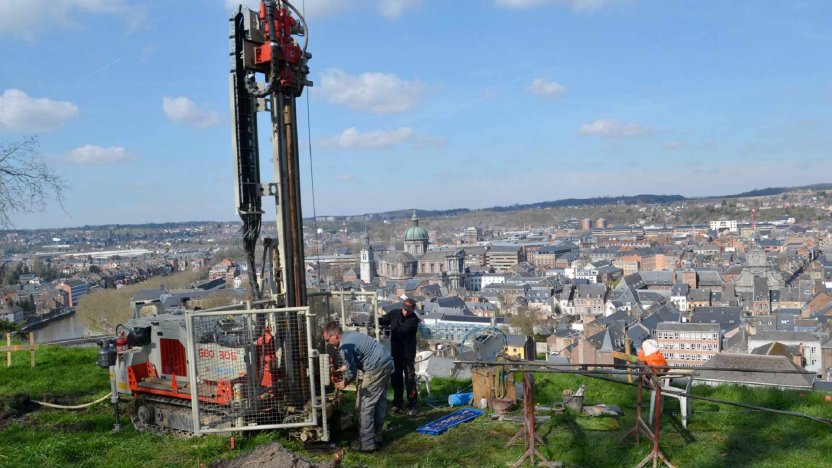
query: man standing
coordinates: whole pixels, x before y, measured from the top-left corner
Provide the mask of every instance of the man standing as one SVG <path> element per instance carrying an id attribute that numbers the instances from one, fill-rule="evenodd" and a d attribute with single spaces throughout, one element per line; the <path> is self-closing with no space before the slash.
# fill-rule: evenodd
<path id="1" fill-rule="evenodd" d="M 407 414 L 413 417 L 417 411 L 417 397 L 415 367 L 416 346 L 417 342 L 416 337 L 420 320 L 415 313 L 416 302 L 409 298 L 404 300 L 402 308 L 392 310 L 378 320 L 381 325 L 390 327 L 390 334 L 391 352 L 394 364 L 392 379 L 393 393 L 393 413 L 401 412 L 403 408 L 403 393 L 406 385 L 408 405 Z"/>
<path id="2" fill-rule="evenodd" d="M 359 398 L 360 430 L 359 440 L 353 445 L 353 449 L 365 452 L 375 451 L 382 443 L 382 431 L 387 408 L 386 392 L 393 363 L 389 352 L 377 340 L 358 332 L 344 332 L 336 322 L 329 322 L 323 329 L 323 338 L 327 344 L 339 347 L 344 364 L 339 370 L 343 378 L 335 383 L 336 389 L 342 389 L 355 378 L 358 370 L 364 371 L 361 387 L 357 389 Z"/>

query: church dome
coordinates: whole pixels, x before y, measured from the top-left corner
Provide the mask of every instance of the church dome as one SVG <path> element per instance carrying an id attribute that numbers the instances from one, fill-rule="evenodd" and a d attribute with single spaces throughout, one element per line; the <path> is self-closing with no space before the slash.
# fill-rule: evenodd
<path id="1" fill-rule="evenodd" d="M 412 217 L 412 225 L 405 233 L 405 241 L 428 241 L 428 232 L 423 228 L 418 225 L 418 219 L 415 210 Z"/>
<path id="2" fill-rule="evenodd" d="M 412 263 L 417 261 L 415 257 L 410 254 L 406 252 L 400 251 L 393 251 L 385 254 L 383 260 L 388 263 L 393 264 L 399 264 Z"/>

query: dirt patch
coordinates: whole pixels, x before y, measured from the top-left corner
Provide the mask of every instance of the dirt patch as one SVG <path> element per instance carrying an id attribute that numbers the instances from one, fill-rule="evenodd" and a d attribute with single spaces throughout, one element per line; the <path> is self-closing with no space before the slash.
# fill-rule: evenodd
<path id="1" fill-rule="evenodd" d="M 312 462 L 293 453 L 285 449 L 277 441 L 273 443 L 262 445 L 234 459 L 217 461 L 210 465 L 211 468 L 251 468 L 264 466 L 268 466 L 292 468 L 330 468 L 340 466 L 338 457 L 331 462 L 321 463 Z"/>
<path id="2" fill-rule="evenodd" d="M 0 399 L 0 429 L 2 429 L 13 421 L 21 417 L 30 412 L 37 410 L 39 406 L 31 400 L 29 396 L 25 394 L 17 394 L 6 400 Z"/>

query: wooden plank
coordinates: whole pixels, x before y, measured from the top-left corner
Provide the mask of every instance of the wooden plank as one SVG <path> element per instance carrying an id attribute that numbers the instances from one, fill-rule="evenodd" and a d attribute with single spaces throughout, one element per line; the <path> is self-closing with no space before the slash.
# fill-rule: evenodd
<path id="1" fill-rule="evenodd" d="M 7 352 L 9 353 L 19 351 L 32 351 L 38 349 L 38 345 L 11 345 L 9 346 L 0 346 L 0 352 Z"/>
<path id="2" fill-rule="evenodd" d="M 611 357 L 623 360 L 630 364 L 631 360 L 634 356 L 626 353 L 614 351 L 610 352 Z"/>
<path id="3" fill-rule="evenodd" d="M 493 408 L 493 402 L 496 397 L 495 392 L 495 377 L 502 372 L 502 367 L 496 367 L 474 368 L 471 371 L 474 397 L 472 405 L 479 408 L 481 398 L 485 398 L 489 408 Z M 509 372 L 506 379 L 504 399 L 516 401 L 516 393 L 514 381 L 514 372 Z"/>
<path id="4" fill-rule="evenodd" d="M 140 382 L 139 381 L 139 386 L 143 388 L 173 392 L 174 391 L 171 379 L 153 378 L 147 378 Z M 183 382 L 177 380 L 177 393 L 183 393 L 190 394 L 189 383 Z"/>

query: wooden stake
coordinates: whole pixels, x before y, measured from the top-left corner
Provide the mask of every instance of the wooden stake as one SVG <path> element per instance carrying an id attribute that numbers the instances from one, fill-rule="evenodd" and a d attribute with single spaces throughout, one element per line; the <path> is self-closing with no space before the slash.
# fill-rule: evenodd
<path id="1" fill-rule="evenodd" d="M 33 332 L 29 332 L 29 343 L 31 351 L 30 352 L 30 365 L 33 369 L 35 366 L 35 349 Z"/>
<path id="2" fill-rule="evenodd" d="M 30 351 L 30 366 L 35 368 L 35 352 L 39 346 L 34 343 L 34 335 L 31 331 L 29 334 L 29 344 L 18 344 L 12 345 L 11 340 L 11 333 L 6 333 L 6 346 L 0 346 L 0 353 L 5 352 L 6 354 L 6 359 L 7 367 L 11 367 L 12 363 L 12 352 L 23 351 Z"/>

